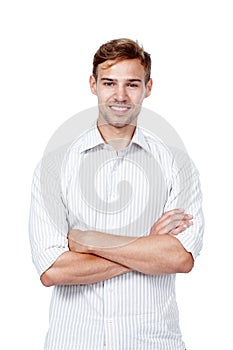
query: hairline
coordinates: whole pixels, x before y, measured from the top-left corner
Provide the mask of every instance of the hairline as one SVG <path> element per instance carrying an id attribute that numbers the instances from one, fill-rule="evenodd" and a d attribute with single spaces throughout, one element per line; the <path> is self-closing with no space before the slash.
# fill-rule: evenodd
<path id="1" fill-rule="evenodd" d="M 117 57 L 119 58 L 112 59 L 108 59 L 98 64 L 96 68 L 96 73 L 95 75 L 93 74 L 94 77 L 97 82 L 98 76 L 98 70 L 99 66 L 107 62 L 112 61 L 112 64 L 108 64 L 106 68 L 104 67 L 102 67 L 103 70 L 111 67 L 118 63 L 123 61 L 136 60 L 140 63 L 144 70 L 144 82 L 146 86 L 150 79 L 150 76 L 147 80 L 146 77 L 146 71 L 145 67 L 141 61 L 140 58 L 125 58 Z M 132 80 L 130 79 L 125 79 L 128 80 Z M 138 80 L 136 79 L 131 79 L 134 80 Z M 143 84 L 143 81 L 142 82 Z"/>

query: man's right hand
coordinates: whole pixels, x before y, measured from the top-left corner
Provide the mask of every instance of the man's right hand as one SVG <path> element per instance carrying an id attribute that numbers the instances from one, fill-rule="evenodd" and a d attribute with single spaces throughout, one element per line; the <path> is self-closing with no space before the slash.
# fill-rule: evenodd
<path id="1" fill-rule="evenodd" d="M 186 214 L 184 210 L 180 209 L 173 209 L 163 214 L 155 223 L 152 227 L 150 233 L 150 235 L 163 235 L 165 234 L 176 235 L 182 232 L 193 224 L 192 220 L 193 216 L 189 214 Z"/>

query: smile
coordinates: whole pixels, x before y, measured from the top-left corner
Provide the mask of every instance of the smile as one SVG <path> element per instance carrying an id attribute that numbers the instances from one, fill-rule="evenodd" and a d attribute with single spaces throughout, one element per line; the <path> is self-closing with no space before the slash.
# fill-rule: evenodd
<path id="1" fill-rule="evenodd" d="M 122 112 L 127 111 L 131 108 L 127 106 L 110 105 L 109 107 L 113 110 L 118 112 Z"/>
<path id="2" fill-rule="evenodd" d="M 125 111 L 129 109 L 125 107 L 118 107 L 112 106 L 111 109 L 118 111 Z"/>

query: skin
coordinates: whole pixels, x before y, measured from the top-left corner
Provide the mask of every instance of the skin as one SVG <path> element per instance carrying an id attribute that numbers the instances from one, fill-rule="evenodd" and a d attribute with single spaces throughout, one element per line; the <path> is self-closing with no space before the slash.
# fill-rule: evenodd
<path id="1" fill-rule="evenodd" d="M 147 274 L 163 274 L 185 272 L 191 271 L 193 264 L 193 258 L 191 253 L 187 252 L 175 236 L 180 233 L 192 224 L 192 216 L 179 209 L 174 209 L 164 214 L 152 227 L 149 236 L 139 237 L 135 239 L 125 236 L 116 236 L 101 232 L 91 231 L 71 230 L 68 234 L 69 251 L 62 254 L 49 269 L 41 275 L 41 281 L 45 286 L 94 283 L 118 276 L 132 271 L 136 271 Z M 107 61 L 98 66 L 97 75 L 97 80 L 91 75 L 90 80 L 91 92 L 97 96 L 99 107 L 98 128 L 105 142 L 111 144 L 115 149 L 117 153 L 128 145 L 134 133 L 143 100 L 150 95 L 152 87 L 152 79 L 146 85 L 144 68 L 138 59 L 117 62 Z"/>
<path id="2" fill-rule="evenodd" d="M 128 145 L 133 135 L 137 122 L 138 115 L 140 112 L 143 100 L 151 94 L 152 84 L 152 79 L 145 85 L 145 73 L 144 68 L 138 59 L 132 59 L 130 60 L 124 60 L 115 64 L 111 61 L 107 61 L 99 65 L 97 71 L 98 75 L 97 82 L 93 76 L 90 77 L 90 86 L 92 93 L 96 95 L 98 99 L 99 110 L 98 127 L 101 134 L 105 141 L 111 144 L 118 151 Z"/>
<path id="3" fill-rule="evenodd" d="M 91 231 L 71 230 L 69 233 L 69 246 L 72 251 L 83 253 L 89 253 L 97 255 L 126 266 L 131 270 L 147 274 L 165 274 L 181 272 L 190 272 L 193 266 L 193 260 L 190 253 L 186 252 L 181 244 L 174 236 L 183 231 L 192 224 L 191 220 L 193 216 L 185 214 L 182 210 L 174 210 L 166 213 L 158 220 L 152 228 L 149 236 L 139 237 L 132 240 L 132 237 L 124 236 L 115 236 L 101 232 Z"/>

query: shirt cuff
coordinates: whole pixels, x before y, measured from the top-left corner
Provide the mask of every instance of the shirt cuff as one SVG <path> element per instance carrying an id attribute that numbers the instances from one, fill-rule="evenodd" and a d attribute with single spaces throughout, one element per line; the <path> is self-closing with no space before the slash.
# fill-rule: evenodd
<path id="1" fill-rule="evenodd" d="M 69 248 L 67 247 L 50 247 L 52 248 L 48 248 L 44 251 L 39 254 L 33 259 L 33 263 L 34 263 L 38 273 L 40 276 L 49 268 L 50 268 L 59 257 L 59 256 L 63 254 L 64 252 L 69 251 Z"/>

